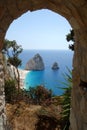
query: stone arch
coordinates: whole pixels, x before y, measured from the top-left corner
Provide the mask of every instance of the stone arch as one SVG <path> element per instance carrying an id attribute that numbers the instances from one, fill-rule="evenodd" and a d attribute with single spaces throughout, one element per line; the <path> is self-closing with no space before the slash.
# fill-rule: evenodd
<path id="1" fill-rule="evenodd" d="M 87 110 L 86 105 L 87 103 L 86 98 L 87 94 L 86 90 L 87 76 L 87 35 L 87 1 L 85 0 L 63 0 L 65 1 L 59 0 L 14 0 L 1 0 L 0 3 L 0 50 L 2 49 L 3 43 L 4 38 L 7 30 L 14 19 L 18 18 L 20 16 L 24 13 L 28 11 L 32 11 L 42 9 L 48 9 L 53 11 L 61 15 L 66 18 L 71 25 L 75 32 L 75 51 L 73 65 L 73 80 L 72 99 L 72 107 L 71 114 L 70 118 L 71 124 L 70 130 L 86 130 L 87 126 Z M 4 101 L 3 88 L 3 86 L 2 88 L 4 82 L 2 79 L 2 73 L 3 67 L 1 63 L 0 64 L 0 85 L 2 89 L 0 89 L 0 99 L 1 103 L 0 108 L 0 120 L 2 128 L 2 130 L 4 130 L 3 124 L 4 116 L 3 112 L 4 105 L 2 105 Z M 0 54 L 0 61 L 2 56 Z M 85 116 L 84 114 L 85 112 Z M 2 123 L 1 121 L 2 119 Z"/>

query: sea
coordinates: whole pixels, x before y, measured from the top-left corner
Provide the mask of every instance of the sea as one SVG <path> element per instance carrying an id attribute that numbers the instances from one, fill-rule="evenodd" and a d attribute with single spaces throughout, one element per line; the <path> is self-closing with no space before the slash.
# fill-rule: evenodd
<path id="1" fill-rule="evenodd" d="M 68 69 L 71 70 L 73 69 L 72 65 L 73 57 L 73 52 L 70 50 L 23 50 L 23 51 L 20 55 L 20 59 L 22 60 L 22 64 L 19 68 L 23 69 L 24 71 L 27 62 L 38 53 L 39 53 L 42 58 L 45 65 L 45 69 L 41 71 L 29 71 L 26 76 L 24 82 L 24 87 L 27 91 L 29 88 L 30 87 L 35 87 L 39 85 L 42 85 L 48 89 L 51 89 L 54 95 L 59 95 L 63 94 L 64 90 L 60 89 L 63 87 L 63 88 L 67 86 L 64 85 L 65 82 L 67 82 L 64 75 L 68 73 L 69 73 Z M 58 63 L 59 69 L 57 70 L 52 70 L 52 68 L 51 68 L 54 62 L 57 62 Z"/>

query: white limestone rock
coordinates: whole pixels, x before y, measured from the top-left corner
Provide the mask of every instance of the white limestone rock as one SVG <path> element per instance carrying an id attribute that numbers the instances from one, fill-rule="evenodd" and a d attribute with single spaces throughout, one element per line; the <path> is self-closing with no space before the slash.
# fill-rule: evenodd
<path id="1" fill-rule="evenodd" d="M 45 66 L 44 68 L 44 63 L 42 57 L 37 53 L 34 57 L 27 62 L 25 69 L 28 70 L 44 70 Z"/>
<path id="2" fill-rule="evenodd" d="M 54 62 L 52 66 L 52 69 L 55 70 L 59 69 L 58 63 L 56 62 Z"/>

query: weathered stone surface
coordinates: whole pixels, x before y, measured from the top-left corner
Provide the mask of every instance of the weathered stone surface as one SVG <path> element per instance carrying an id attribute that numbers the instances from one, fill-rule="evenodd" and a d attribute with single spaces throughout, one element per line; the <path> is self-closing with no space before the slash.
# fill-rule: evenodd
<path id="1" fill-rule="evenodd" d="M 36 54 L 33 58 L 28 61 L 25 68 L 27 70 L 44 70 L 45 67 L 44 64 L 42 57 L 38 54 Z"/>
<path id="2" fill-rule="evenodd" d="M 81 80 L 85 82 L 87 82 L 87 27 L 87 1 L 85 0 L 0 0 L 0 51 L 2 48 L 3 44 L 3 40 L 5 36 L 7 30 L 13 20 L 21 16 L 21 15 L 29 10 L 32 11 L 42 9 L 49 9 L 65 17 L 71 25 L 73 27 L 75 34 L 75 50 L 73 66 L 73 84 L 72 95 L 71 108 L 72 106 L 71 116 L 70 121 L 71 119 L 71 125 L 70 130 L 86 130 L 87 128 L 87 121 L 86 114 L 84 114 L 83 109 L 86 113 L 87 109 L 86 105 L 84 105 L 84 109 L 82 105 L 87 103 L 86 96 L 86 92 L 83 91 L 79 86 Z M 0 85 L 2 88 L 2 82 L 0 79 Z M 1 95 L 3 98 L 4 100 L 3 94 L 3 92 Z M 75 128 L 73 123 L 73 122 L 75 122 Z M 4 130 L 4 127 L 0 129 L 2 129 Z M 1 120 L 3 120 L 2 117 Z M 2 78 L 4 79 L 3 76 Z M 85 92 L 85 97 L 84 95 Z"/>
<path id="3" fill-rule="evenodd" d="M 1 53 L 0 54 L 0 130 L 5 130 L 6 122 L 5 108 L 5 100 L 4 87 L 3 89 L 4 83 L 4 74 L 3 61 L 3 57 Z"/>

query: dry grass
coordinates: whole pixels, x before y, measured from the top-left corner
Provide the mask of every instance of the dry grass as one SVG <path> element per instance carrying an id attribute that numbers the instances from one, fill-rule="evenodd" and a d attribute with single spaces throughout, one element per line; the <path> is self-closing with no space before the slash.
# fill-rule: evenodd
<path id="1" fill-rule="evenodd" d="M 7 116 L 10 123 L 13 127 L 13 130 L 35 130 L 35 125 L 37 122 L 37 118 L 38 120 L 37 115 L 37 110 L 38 112 L 41 108 L 41 106 L 37 105 L 39 106 L 33 105 L 27 105 L 23 102 L 21 102 L 21 103 L 13 105 L 9 104 L 6 105 Z"/>
<path id="2" fill-rule="evenodd" d="M 23 102 L 19 102 L 19 103 L 12 105 L 13 104 L 8 104 L 6 105 L 6 109 L 8 120 L 13 129 L 11 130 L 36 130 L 36 125 L 38 124 L 39 120 L 39 116 L 41 116 L 43 118 L 45 116 L 49 118 L 49 119 L 52 118 L 59 121 L 60 117 L 61 107 L 60 105 L 56 106 L 57 105 L 52 104 L 49 106 L 32 105 L 27 104 Z M 59 130 L 58 128 L 57 130 Z"/>

